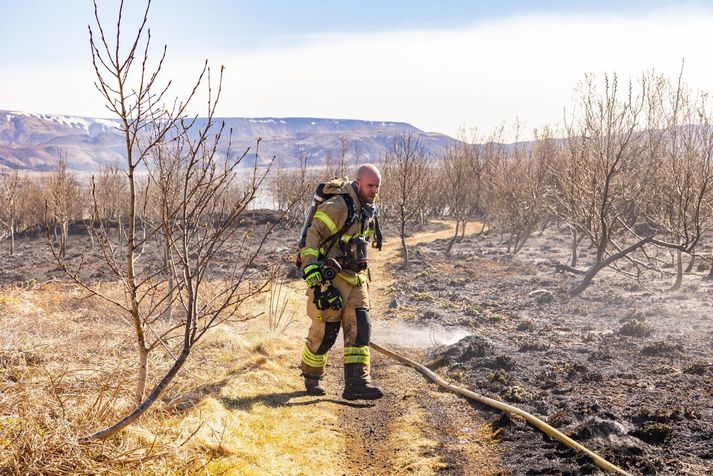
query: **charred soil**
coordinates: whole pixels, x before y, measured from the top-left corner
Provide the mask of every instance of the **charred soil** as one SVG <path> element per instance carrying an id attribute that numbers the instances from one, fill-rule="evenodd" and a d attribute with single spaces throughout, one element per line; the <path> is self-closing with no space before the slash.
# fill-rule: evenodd
<path id="1" fill-rule="evenodd" d="M 507 254 L 494 237 L 465 236 L 446 257 L 447 239 L 417 245 L 412 252 L 413 265 L 407 272 L 393 267 L 400 277 L 390 290 L 391 298 L 400 304 L 386 312 L 387 319 L 409 317 L 414 324 L 468 328 L 470 335 L 455 344 L 435 349 L 429 357 L 430 367 L 470 390 L 514 404 L 536 415 L 633 474 L 652 475 L 713 474 L 713 321 L 710 317 L 712 283 L 704 280 L 701 273 L 686 275 L 681 291 L 665 292 L 666 281 L 650 282 L 649 289 L 613 271 L 605 270 L 581 297 L 569 298 L 567 292 L 579 277 L 555 273 L 555 265 L 568 259 L 566 239 L 553 230 L 533 239 L 518 255 Z M 493 427 L 498 429 L 503 462 L 512 474 L 595 474 L 599 471 L 588 459 L 549 439 L 522 421 L 482 408 Z"/>
<path id="2" fill-rule="evenodd" d="M 552 230 L 534 239 L 517 255 L 507 254 L 494 236 L 468 236 L 456 243 L 450 256 L 445 255 L 451 227 L 441 224 L 414 234 L 410 239 L 412 267 L 400 269 L 397 240 L 392 239 L 381 253 L 371 254 L 374 340 L 423 362 L 455 383 L 480 393 L 512 403 L 540 417 L 634 475 L 713 474 L 713 321 L 709 318 L 713 283 L 702 280 L 703 273 L 686 274 L 681 292 L 650 289 L 611 271 L 604 271 L 581 297 L 569 299 L 567 292 L 579 277 L 555 273 L 555 265 L 568 260 L 567 238 Z M 327 375 L 328 397 L 302 401 L 296 355 L 285 394 L 337 416 L 334 429 L 345 443 L 342 454 L 334 454 L 334 474 L 597 474 L 599 470 L 585 458 L 548 438 L 519 420 L 445 392 L 416 373 L 378 354 L 373 355 L 373 381 L 384 389 L 386 396 L 377 402 L 346 402 L 338 398 L 342 387 L 340 349 L 334 348 Z M 13 258 L 3 249 L 0 288 L 32 287 L 52 280 L 67 281 L 66 275 L 52 261 L 44 235 L 20 237 Z M 276 230 L 251 268 L 258 275 L 278 263 L 288 264 L 292 252 L 281 238 L 295 230 Z M 70 236 L 68 259 L 75 262 L 97 251 L 79 228 Z M 235 257 L 228 252 L 213 270 L 218 278 L 234 264 Z M 297 316 L 303 329 L 292 328 L 290 338 L 297 344 L 307 325 L 305 316 Z M 236 234 L 236 246 L 256 227 L 247 222 Z M 111 279 L 88 267 L 81 271 L 88 280 Z M 429 329 L 450 330 L 448 342 L 441 342 Z M 298 277 L 290 285 L 300 300 L 303 286 Z M 663 290 L 670 282 L 652 283 Z M 159 253 L 152 245 L 145 253 Z"/>

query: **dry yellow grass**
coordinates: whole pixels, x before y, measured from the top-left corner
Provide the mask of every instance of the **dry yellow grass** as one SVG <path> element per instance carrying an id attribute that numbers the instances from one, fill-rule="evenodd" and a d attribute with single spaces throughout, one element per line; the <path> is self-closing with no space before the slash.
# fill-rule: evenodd
<path id="1" fill-rule="evenodd" d="M 424 431 L 425 425 L 425 412 L 419 407 L 411 405 L 405 413 L 393 421 L 389 428 L 391 444 L 397 450 L 393 458 L 394 469 L 396 474 L 431 475 L 437 473 L 439 469 L 443 469 L 447 466 L 441 460 L 437 453 L 438 442 L 427 435 Z"/>
<path id="2" fill-rule="evenodd" d="M 304 396 L 297 365 L 307 323 L 302 311 L 305 297 L 302 282 L 284 285 L 285 319 L 297 318 L 284 335 L 268 331 L 269 292 L 257 296 L 242 308 L 243 316 L 260 316 L 250 321 L 221 326 L 208 333 L 164 395 L 140 421 L 108 440 L 79 446 L 77 438 L 116 421 L 131 409 L 136 362 L 133 337 L 129 323 L 108 304 L 96 298 L 87 298 L 81 289 L 69 284 L 54 283 L 26 288 L 8 287 L 0 290 L 0 474 L 126 474 L 343 475 L 342 460 L 346 444 L 336 403 Z M 400 472 L 412 474 L 436 474 L 445 465 L 438 456 L 436 440 L 430 436 L 425 409 L 415 405 L 389 425 L 389 447 L 400 449 L 394 457 Z M 171 363 L 169 356 L 155 352 L 149 361 L 153 380 Z M 384 259 L 397 259 L 395 245 L 389 245 L 379 261 L 382 275 Z M 393 277 L 381 275 L 376 283 L 377 293 L 384 292 Z M 104 291 L 120 297 L 121 287 L 106 284 Z M 490 453 L 475 445 L 472 449 L 474 459 Z M 441 237 L 442 232 L 417 237 L 419 240 Z M 489 432 L 483 428 L 482 441 L 488 442 Z"/>
<path id="3" fill-rule="evenodd" d="M 286 336 L 267 332 L 267 316 L 214 329 L 199 345 L 173 385 L 141 421 L 107 441 L 79 445 L 76 438 L 112 422 L 130 409 L 133 386 L 134 351 L 131 330 L 112 308 L 97 299 L 85 299 L 80 289 L 70 285 L 52 284 L 31 289 L 8 288 L 0 290 L 0 472 L 6 474 L 337 474 L 340 470 L 333 457 L 345 446 L 331 406 L 303 397 L 297 363 L 302 340 L 295 335 Z M 297 313 L 302 307 L 300 290 L 288 288 L 288 313 Z M 267 295 L 261 295 L 245 307 L 244 315 L 256 315 L 265 309 Z M 166 356 L 155 355 L 150 366 L 154 369 L 164 368 L 170 362 Z"/>

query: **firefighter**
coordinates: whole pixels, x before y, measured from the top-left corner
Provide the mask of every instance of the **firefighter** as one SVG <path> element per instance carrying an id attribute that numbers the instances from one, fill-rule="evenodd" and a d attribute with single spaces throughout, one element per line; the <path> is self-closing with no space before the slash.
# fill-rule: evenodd
<path id="1" fill-rule="evenodd" d="M 300 365 L 307 393 L 311 395 L 325 395 L 325 390 L 321 383 L 328 351 L 335 344 L 341 325 L 344 341 L 344 386 L 343 398 L 350 400 L 362 399 L 373 400 L 383 397 L 382 389 L 371 384 L 370 371 L 370 334 L 367 253 L 367 243 L 376 238 L 380 248 L 381 237 L 374 204 L 380 188 L 381 174 L 375 166 L 369 164 L 359 167 L 355 181 L 335 180 L 325 183 L 323 190 L 327 199 L 317 206 L 308 228 L 300 254 L 303 277 L 308 286 L 307 314 L 312 321 L 303 351 Z"/>

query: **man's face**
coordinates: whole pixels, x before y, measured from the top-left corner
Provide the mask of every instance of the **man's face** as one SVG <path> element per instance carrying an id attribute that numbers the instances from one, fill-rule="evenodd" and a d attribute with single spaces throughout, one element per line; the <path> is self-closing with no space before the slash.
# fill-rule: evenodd
<path id="1" fill-rule="evenodd" d="M 359 194 L 362 201 L 368 203 L 374 203 L 375 200 L 379 192 L 380 186 L 380 177 L 375 174 L 365 174 L 365 175 L 356 179 L 356 183 Z"/>

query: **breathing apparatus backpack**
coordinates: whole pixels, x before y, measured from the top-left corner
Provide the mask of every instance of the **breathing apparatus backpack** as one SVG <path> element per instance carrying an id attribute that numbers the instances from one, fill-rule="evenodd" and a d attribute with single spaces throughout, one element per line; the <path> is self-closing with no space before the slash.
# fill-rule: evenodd
<path id="1" fill-rule="evenodd" d="M 341 241 L 341 238 L 359 217 L 359 213 L 347 188 L 351 182 L 346 177 L 335 179 L 318 184 L 314 193 L 312 203 L 307 211 L 301 232 L 296 264 L 299 269 L 302 264 L 299 251 L 306 246 L 307 233 L 319 205 L 333 196 L 340 196 L 344 201 L 347 207 L 348 213 L 347 219 L 341 228 L 320 243 L 320 247 L 326 246 L 325 257 L 334 244 Z M 364 245 L 365 241 L 362 235 L 361 239 L 351 240 L 348 245 L 359 249 L 353 250 L 352 256 L 363 256 L 364 268 L 366 261 L 366 250 Z M 383 238 L 378 219 L 378 215 L 374 208 L 374 239 L 373 246 L 381 250 Z"/>

